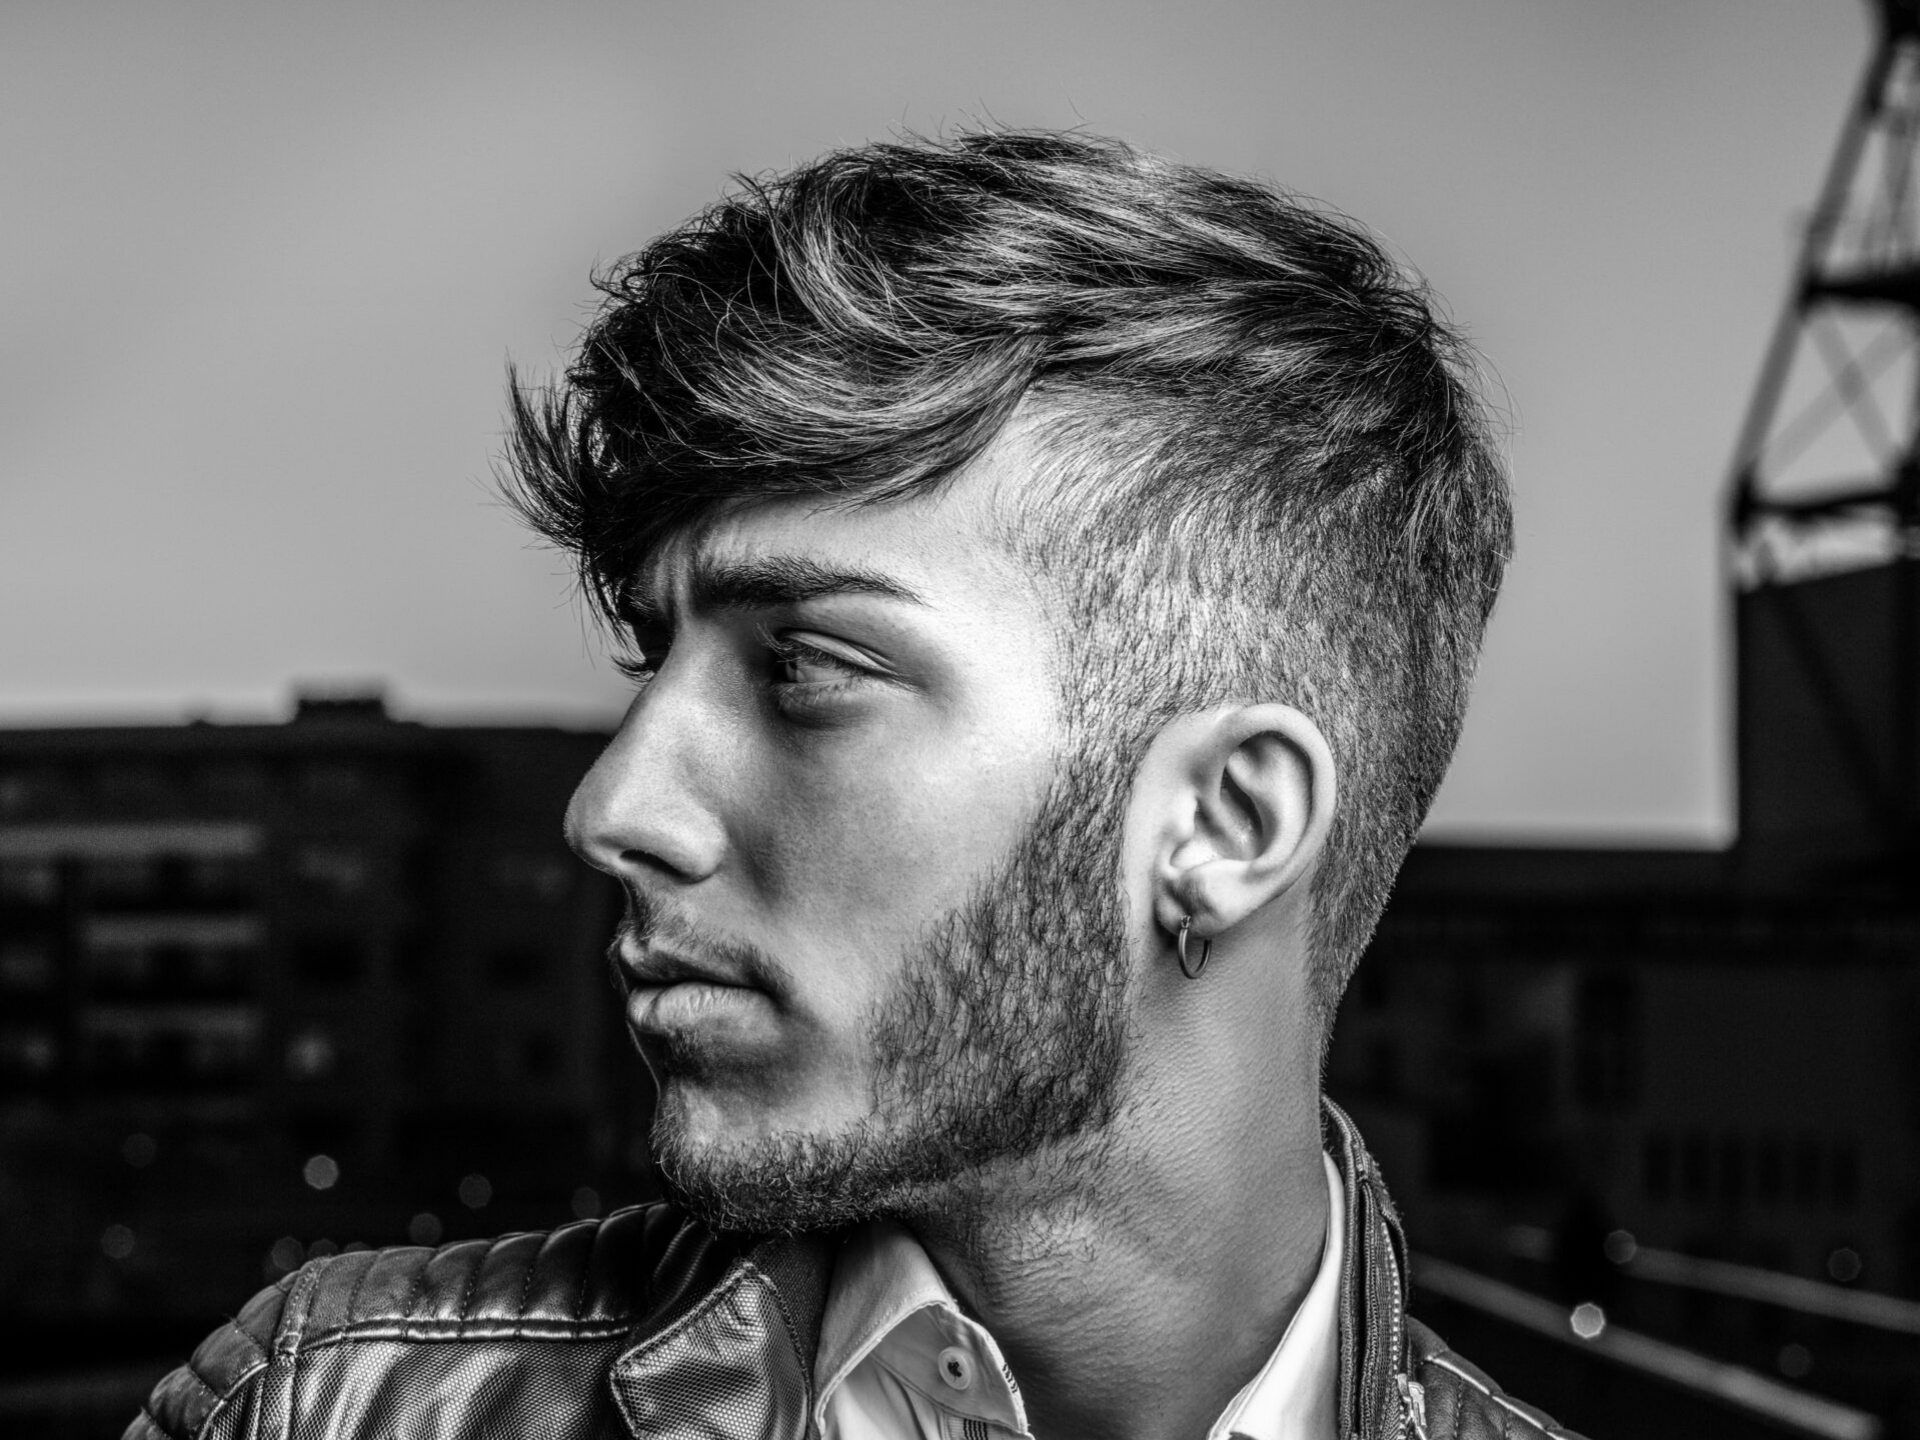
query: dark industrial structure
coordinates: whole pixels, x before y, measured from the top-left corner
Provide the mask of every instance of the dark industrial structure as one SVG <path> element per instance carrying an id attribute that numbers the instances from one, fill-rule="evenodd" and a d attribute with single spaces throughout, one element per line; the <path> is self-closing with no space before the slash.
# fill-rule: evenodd
<path id="1" fill-rule="evenodd" d="M 1741 834 L 1749 869 L 1762 878 L 1828 887 L 1900 887 L 1912 881 L 1920 831 L 1920 568 L 1920 330 L 1920 206 L 1914 163 L 1920 143 L 1920 6 L 1912 0 L 1878 0 L 1879 36 L 1805 235 L 1799 262 L 1739 439 L 1732 475 L 1729 552 L 1739 598 Z"/>
<path id="2" fill-rule="evenodd" d="M 1722 1416 L 1770 1417 L 1785 1434 L 1920 1435 L 1920 1139 L 1920 311 L 1920 3 L 1882 0 L 1876 43 L 1824 185 L 1735 451 L 1726 548 L 1736 667 L 1738 839 L 1729 851 L 1565 850 L 1423 845 L 1415 854 L 1342 1014 L 1329 1081 L 1362 1123 L 1406 1207 L 1415 1244 L 1554 1296 L 1568 1317 L 1582 1300 L 1693 1355 L 1696 1390 L 1725 1392 Z M 1537 1385 L 1529 1394 L 1580 1427 L 1606 1434 L 1609 1398 L 1664 1382 L 1576 1365 L 1559 1395 Z M 1560 1341 L 1600 1340 L 1602 1320 L 1562 1328 Z M 1811 1396 L 1853 1407 L 1790 1416 Z"/>
<path id="3" fill-rule="evenodd" d="M 0 1288 L 7 1325 L 47 1333 L 177 1317 L 198 1326 L 319 1246 L 394 1243 L 565 1217 L 576 1189 L 627 1171 L 632 1117 L 647 1101 L 599 960 L 617 912 L 617 890 L 569 856 L 559 834 L 566 798 L 606 737 L 545 727 L 426 726 L 396 721 L 371 697 L 302 699 L 290 723 L 13 730 L 0 735 L 0 1232 Z"/>

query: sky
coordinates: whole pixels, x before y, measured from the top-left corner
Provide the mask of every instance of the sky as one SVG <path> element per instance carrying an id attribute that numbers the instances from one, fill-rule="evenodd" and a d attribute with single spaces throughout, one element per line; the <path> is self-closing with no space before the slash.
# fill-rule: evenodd
<path id="1" fill-rule="evenodd" d="M 1159 0 L 826 0 L 287 5 L 14 1 L 0 9 L 0 603 L 0 725 L 284 715 L 293 687 L 385 682 L 395 711 L 415 718 L 613 721 L 626 693 L 574 600 L 564 560 L 532 546 L 492 495 L 506 363 L 550 374 L 592 311 L 588 274 L 716 198 L 730 172 L 777 169 L 836 145 L 979 122 L 1101 130 L 1182 159 L 1267 178 L 1360 218 L 1429 280 L 1490 363 L 1509 424 L 1519 543 L 1457 759 L 1429 824 L 1437 837 L 1714 845 L 1731 835 L 1730 663 L 1719 537 L 1727 457 L 1814 191 L 1871 37 L 1867 7 L 1847 0 L 1233 0 L 1175 5 Z"/>

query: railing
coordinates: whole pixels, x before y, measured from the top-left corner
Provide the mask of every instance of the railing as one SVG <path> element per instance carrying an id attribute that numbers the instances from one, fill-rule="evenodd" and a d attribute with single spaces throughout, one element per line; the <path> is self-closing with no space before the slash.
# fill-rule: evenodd
<path id="1" fill-rule="evenodd" d="M 1418 1255 L 1414 1259 L 1414 1282 L 1423 1290 L 1644 1376 L 1661 1380 L 1701 1398 L 1766 1419 L 1796 1432 L 1823 1440 L 1881 1440 L 1882 1421 L 1867 1412 L 1803 1391 L 1746 1367 L 1709 1357 L 1657 1338 L 1610 1323 L 1598 1306 L 1589 1303 L 1570 1308 L 1451 1262 Z"/>

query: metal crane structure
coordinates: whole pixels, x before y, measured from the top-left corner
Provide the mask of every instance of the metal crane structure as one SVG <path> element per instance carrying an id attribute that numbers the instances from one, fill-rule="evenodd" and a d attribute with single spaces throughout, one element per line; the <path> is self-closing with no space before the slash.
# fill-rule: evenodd
<path id="1" fill-rule="evenodd" d="M 1731 475 L 1728 552 L 1736 598 L 1741 846 L 1750 873 L 1828 885 L 1852 880 L 1881 888 L 1915 879 L 1920 837 L 1920 174 L 1920 0 L 1873 0 L 1876 40 L 1804 235 L 1791 291 L 1775 328 L 1739 437 Z"/>

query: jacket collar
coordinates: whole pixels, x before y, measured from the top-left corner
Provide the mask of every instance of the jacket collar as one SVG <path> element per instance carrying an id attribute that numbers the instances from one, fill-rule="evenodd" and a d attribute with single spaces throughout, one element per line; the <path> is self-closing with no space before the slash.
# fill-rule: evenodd
<path id="1" fill-rule="evenodd" d="M 1323 1136 L 1327 1151 L 1341 1171 L 1345 1186 L 1346 1234 L 1340 1318 L 1340 1382 L 1339 1419 L 1341 1435 L 1366 1440 L 1399 1440 L 1410 1433 L 1425 1436 L 1423 1396 L 1410 1377 L 1406 1321 L 1409 1284 L 1408 1256 L 1402 1226 L 1379 1171 L 1351 1119 L 1336 1104 L 1323 1098 Z"/>
<path id="2" fill-rule="evenodd" d="M 832 1264 L 831 1244 L 820 1237 L 764 1241 L 736 1260 L 712 1291 L 672 1323 L 639 1339 L 615 1360 L 609 1377 L 616 1406 L 635 1436 L 670 1434 L 704 1440 L 744 1440 L 748 1437 L 812 1440 L 813 1365 Z M 1405 1237 L 1377 1168 L 1349 1117 L 1330 1101 L 1323 1101 L 1323 1138 L 1345 1187 L 1345 1244 L 1341 1278 L 1339 1418 L 1341 1436 L 1362 1440 L 1401 1440 L 1411 1432 L 1424 1435 L 1420 1390 L 1408 1378 L 1406 1322 L 1408 1271 Z"/>

